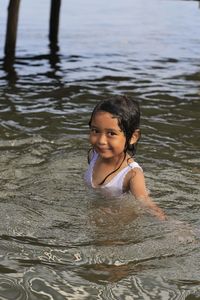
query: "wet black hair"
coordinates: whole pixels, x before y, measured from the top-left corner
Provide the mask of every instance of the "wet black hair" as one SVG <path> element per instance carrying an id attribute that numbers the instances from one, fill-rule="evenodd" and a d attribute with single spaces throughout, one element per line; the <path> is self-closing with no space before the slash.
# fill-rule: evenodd
<path id="1" fill-rule="evenodd" d="M 130 144 L 130 141 L 132 136 L 136 129 L 139 129 L 140 125 L 140 109 L 139 104 L 137 101 L 130 98 L 126 96 L 117 96 L 112 98 L 100 101 L 95 107 L 91 115 L 91 117 L 89 121 L 89 126 L 91 126 L 91 123 L 94 116 L 97 112 L 102 111 L 107 112 L 111 114 L 118 119 L 118 124 L 121 130 L 123 131 L 126 138 L 126 142 L 124 152 L 129 152 L 131 156 L 134 156 L 136 152 L 136 144 Z"/>

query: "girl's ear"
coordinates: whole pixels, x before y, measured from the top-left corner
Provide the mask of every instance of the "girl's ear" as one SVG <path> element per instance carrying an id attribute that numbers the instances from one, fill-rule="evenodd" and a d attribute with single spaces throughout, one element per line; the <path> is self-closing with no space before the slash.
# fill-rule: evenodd
<path id="1" fill-rule="evenodd" d="M 141 136 L 141 132 L 140 129 L 136 129 L 132 135 L 131 139 L 130 140 L 130 144 L 132 145 L 136 144 L 139 140 Z"/>

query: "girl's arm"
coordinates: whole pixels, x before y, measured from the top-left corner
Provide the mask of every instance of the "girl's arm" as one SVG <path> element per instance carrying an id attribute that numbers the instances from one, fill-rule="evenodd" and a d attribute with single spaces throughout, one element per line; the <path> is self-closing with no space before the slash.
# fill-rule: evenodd
<path id="1" fill-rule="evenodd" d="M 166 220 L 166 216 L 162 210 L 162 209 L 158 207 L 156 203 L 151 199 L 146 188 L 145 180 L 143 172 L 139 168 L 135 168 L 132 172 L 132 175 L 130 181 L 130 190 L 137 200 L 139 200 L 141 204 L 150 209 L 151 212 L 161 220 Z"/>

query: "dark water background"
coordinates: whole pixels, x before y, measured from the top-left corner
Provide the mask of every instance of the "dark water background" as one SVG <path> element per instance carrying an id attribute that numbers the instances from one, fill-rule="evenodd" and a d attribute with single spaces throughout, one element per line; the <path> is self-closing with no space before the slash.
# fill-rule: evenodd
<path id="1" fill-rule="evenodd" d="M 50 1 L 21 1 L 15 65 L 9 72 L 3 69 L 3 46 L 5 37 L 7 1 L 1 1 L 0 6 L 0 172 L 1 176 L 0 203 L 0 299 L 127 299 L 170 299 L 182 299 L 193 300 L 200 299 L 200 268 L 199 239 L 200 235 L 199 202 L 200 187 L 199 183 L 200 159 L 199 155 L 200 77 L 200 11 L 198 1 L 114 0 L 106 1 L 78 0 L 62 1 L 59 41 L 60 51 L 52 56 L 48 44 L 48 22 Z M 106 201 L 86 188 L 83 181 L 83 173 L 87 166 L 87 123 L 91 110 L 96 102 L 111 95 L 124 93 L 139 100 L 142 112 L 142 137 L 138 149 L 137 160 L 144 169 L 148 185 L 154 199 L 165 211 L 169 218 L 167 222 L 160 222 L 146 213 L 142 213 L 133 199 L 128 198 L 123 201 Z"/>

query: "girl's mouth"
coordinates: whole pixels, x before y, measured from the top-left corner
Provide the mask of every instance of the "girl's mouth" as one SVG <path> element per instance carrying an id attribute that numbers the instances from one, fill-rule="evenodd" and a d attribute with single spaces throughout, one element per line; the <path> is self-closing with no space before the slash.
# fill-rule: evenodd
<path id="1" fill-rule="evenodd" d="M 97 150 L 97 151 L 102 153 L 106 152 L 110 150 L 109 148 L 102 148 L 98 147 Z"/>

